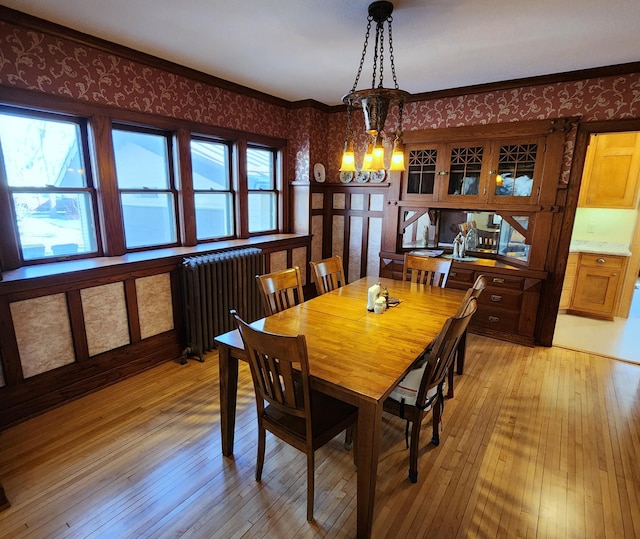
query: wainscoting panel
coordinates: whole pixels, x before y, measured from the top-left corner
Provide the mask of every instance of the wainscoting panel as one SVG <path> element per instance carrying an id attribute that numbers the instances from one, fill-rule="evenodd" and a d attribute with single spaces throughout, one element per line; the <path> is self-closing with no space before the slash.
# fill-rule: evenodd
<path id="1" fill-rule="evenodd" d="M 302 281 L 303 283 L 307 283 L 308 264 L 307 263 L 307 247 L 300 247 L 292 249 L 292 266 L 298 266 L 300 269 Z"/>
<path id="2" fill-rule="evenodd" d="M 130 339 L 124 287 L 122 281 L 83 289 L 80 292 L 82 304 L 88 349 L 90 357 L 126 345 L 130 344 Z"/>
<path id="3" fill-rule="evenodd" d="M 288 268 L 287 259 L 287 250 L 282 251 L 276 251 L 269 254 L 269 272 L 281 271 Z"/>
<path id="4" fill-rule="evenodd" d="M 349 220 L 350 227 L 349 230 L 349 248 L 348 267 L 345 269 L 347 273 L 347 281 L 352 282 L 360 278 L 361 271 L 362 249 L 363 219 L 361 216 L 352 216 Z"/>
<path id="5" fill-rule="evenodd" d="M 171 295 L 171 282 L 169 273 L 165 273 L 139 278 L 135 281 L 139 315 L 141 338 L 144 339 L 174 329 L 172 296 Z"/>
<path id="6" fill-rule="evenodd" d="M 368 230 L 367 264 L 366 275 L 379 275 L 380 265 L 380 259 L 379 255 L 381 248 L 382 226 L 383 218 L 371 217 L 368 222 L 369 223 Z"/>
<path id="7" fill-rule="evenodd" d="M 66 294 L 55 294 L 11 303 L 10 307 L 19 353 L 24 378 L 28 378 L 75 362 L 75 357 L 66 298 Z"/>

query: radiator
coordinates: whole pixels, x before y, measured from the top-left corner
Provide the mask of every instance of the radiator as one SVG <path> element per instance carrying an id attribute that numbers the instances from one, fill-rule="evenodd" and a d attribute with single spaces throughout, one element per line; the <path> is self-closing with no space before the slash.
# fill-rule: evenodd
<path id="1" fill-rule="evenodd" d="M 263 308 L 257 281 L 255 276 L 264 272 L 264 259 L 261 248 L 244 248 L 211 254 L 188 257 L 183 260 L 181 271 L 181 281 L 184 319 L 187 345 L 182 354 L 182 364 L 186 362 L 188 356 L 197 356 L 202 362 L 204 353 L 215 348 L 214 338 L 235 328 L 233 317 L 228 313 L 234 308 L 242 318 L 251 322 L 263 317 Z"/>

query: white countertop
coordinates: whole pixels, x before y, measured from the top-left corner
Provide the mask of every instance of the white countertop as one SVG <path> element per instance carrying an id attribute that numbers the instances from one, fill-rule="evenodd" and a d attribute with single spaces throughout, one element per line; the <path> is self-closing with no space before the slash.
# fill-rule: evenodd
<path id="1" fill-rule="evenodd" d="M 608 242 L 596 241 L 571 240 L 569 252 L 580 252 L 612 255 L 623 256 L 631 256 L 631 252 L 628 244 Z"/>

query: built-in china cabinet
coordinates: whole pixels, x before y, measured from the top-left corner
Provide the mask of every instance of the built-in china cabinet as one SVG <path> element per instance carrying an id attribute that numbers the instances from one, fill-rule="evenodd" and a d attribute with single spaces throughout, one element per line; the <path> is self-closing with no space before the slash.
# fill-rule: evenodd
<path id="1" fill-rule="evenodd" d="M 488 278 L 488 287 L 481 297 L 479 309 L 471 325 L 475 332 L 531 345 L 536 342 L 536 319 L 542 290 L 547 274 L 546 264 L 553 218 L 561 209 L 557 204 L 559 190 L 567 187 L 560 180 L 563 149 L 571 120 L 555 121 L 550 120 L 411 132 L 405 135 L 405 158 L 407 170 L 392 177 L 386 195 L 380 258 L 380 276 L 401 278 L 404 253 L 412 252 L 451 257 L 456 234 L 463 230 L 468 239 L 465 257 L 455 259 L 447 286 L 466 290 L 481 273 Z"/>

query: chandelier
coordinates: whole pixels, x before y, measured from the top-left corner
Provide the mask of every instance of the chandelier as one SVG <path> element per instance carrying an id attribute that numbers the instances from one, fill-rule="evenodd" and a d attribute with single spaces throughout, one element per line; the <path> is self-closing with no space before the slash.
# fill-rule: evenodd
<path id="1" fill-rule="evenodd" d="M 389 170 L 394 171 L 405 170 L 401 136 L 403 115 L 404 101 L 410 94 L 399 89 L 394 64 L 392 32 L 392 19 L 393 3 L 386 1 L 376 1 L 368 6 L 368 22 L 361 59 L 354 83 L 350 92 L 343 97 L 343 101 L 347 106 L 347 133 L 340 171 L 356 171 L 354 144 L 354 136 L 351 126 L 353 108 L 363 108 L 365 127 L 369 140 L 362 167 L 362 171 L 376 171 L 385 169 L 385 152 L 383 144 L 383 131 L 390 106 L 397 104 L 399 108 L 398 123 L 395 132 Z M 375 47 L 373 57 L 373 71 L 371 88 L 356 90 L 361 75 L 371 31 L 372 24 L 375 20 Z M 384 22 L 387 22 L 390 66 L 395 88 L 383 88 L 384 64 Z"/>

